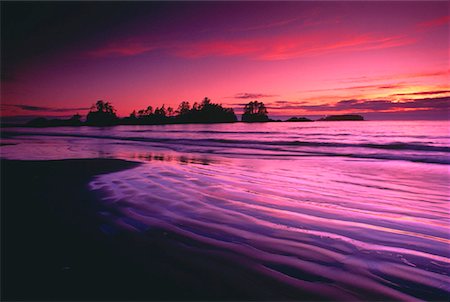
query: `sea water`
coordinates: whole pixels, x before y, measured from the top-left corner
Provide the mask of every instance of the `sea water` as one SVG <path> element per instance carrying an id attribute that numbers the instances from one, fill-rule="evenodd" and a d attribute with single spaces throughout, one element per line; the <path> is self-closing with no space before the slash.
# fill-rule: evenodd
<path id="1" fill-rule="evenodd" d="M 390 300 L 447 300 L 450 293 L 450 207 L 449 192 L 450 142 L 449 123 L 445 121 L 366 121 L 348 122 L 277 123 L 189 125 L 121 126 L 112 127 L 10 128 L 2 129 L 1 158 L 32 160 L 80 158 L 116 158 L 142 162 L 137 168 L 95 177 L 88 186 L 99 195 L 108 217 L 105 232 L 112 227 L 143 234 L 152 228 L 157 227 L 221 250 L 223 256 L 240 255 L 241 264 L 269 277 L 309 292 L 322 293 L 332 299 L 363 299 L 367 296 Z"/>

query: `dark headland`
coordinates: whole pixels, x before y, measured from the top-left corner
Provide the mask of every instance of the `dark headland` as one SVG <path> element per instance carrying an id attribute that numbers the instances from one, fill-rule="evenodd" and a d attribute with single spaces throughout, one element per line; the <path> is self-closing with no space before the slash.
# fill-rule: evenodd
<path id="1" fill-rule="evenodd" d="M 1 249 L 1 300 L 44 300 L 48 301 L 81 300 L 260 300 L 316 300 L 322 297 L 309 295 L 293 287 L 244 267 L 245 259 L 238 255 L 229 258 L 223 257 L 223 250 L 153 227 L 145 233 L 122 231 L 103 233 L 100 227 L 108 219 L 99 214 L 103 209 L 94 193 L 88 190 L 87 183 L 96 175 L 135 167 L 137 163 L 110 159 L 76 159 L 52 161 L 1 161 Z"/>

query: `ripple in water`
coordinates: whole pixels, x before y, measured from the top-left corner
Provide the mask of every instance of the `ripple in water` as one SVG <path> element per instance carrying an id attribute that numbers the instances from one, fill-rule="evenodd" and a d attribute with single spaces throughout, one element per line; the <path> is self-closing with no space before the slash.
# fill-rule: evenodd
<path id="1" fill-rule="evenodd" d="M 109 224 L 106 229 L 113 227 L 144 233 L 156 227 L 213 247 L 225 257 L 240 257 L 240 264 L 272 278 L 308 292 L 324 293 L 334 300 L 363 300 L 369 297 L 386 300 L 448 300 L 450 289 L 449 231 L 448 195 L 445 166 L 414 163 L 395 164 L 355 160 L 320 159 L 274 160 L 241 159 L 203 163 L 194 161 L 182 163 L 155 161 L 130 170 L 99 176 L 90 183 L 90 188 L 101 196 L 102 203 L 109 213 Z"/>

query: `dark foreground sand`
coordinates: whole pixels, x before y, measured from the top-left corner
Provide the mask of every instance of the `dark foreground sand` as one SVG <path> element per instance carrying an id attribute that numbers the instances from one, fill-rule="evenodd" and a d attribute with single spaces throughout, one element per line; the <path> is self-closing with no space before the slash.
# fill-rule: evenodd
<path id="1" fill-rule="evenodd" d="M 108 159 L 85 159 L 79 160 L 44 161 L 1 161 L 1 219 L 2 243 L 1 300 L 258 300 L 317 299 L 270 279 L 244 269 L 238 262 L 220 257 L 220 253 L 212 255 L 197 252 L 209 248 L 161 230 L 154 229 L 144 234 L 125 232 L 109 235 L 100 231 L 101 219 L 98 214 L 101 206 L 87 187 L 88 182 L 96 175 L 134 167 L 137 163 Z M 185 245 L 192 248 L 180 248 Z"/>

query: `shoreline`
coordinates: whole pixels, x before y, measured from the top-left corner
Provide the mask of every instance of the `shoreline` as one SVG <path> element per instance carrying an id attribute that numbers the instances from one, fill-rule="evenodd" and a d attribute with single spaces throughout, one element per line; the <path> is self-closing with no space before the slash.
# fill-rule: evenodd
<path id="1" fill-rule="evenodd" d="M 80 159 L 33 161 L 8 160 L 1 159 L 2 235 L 2 300 L 299 300 L 324 300 L 319 294 L 310 294 L 239 264 L 239 258 L 223 258 L 221 251 L 161 229 L 153 228 L 143 234 L 121 230 L 111 233 L 101 228 L 102 224 L 108 221 L 98 214 L 103 207 L 96 200 L 95 194 L 88 189 L 88 183 L 94 176 L 136 167 L 139 163 L 113 159 Z"/>
<path id="2" fill-rule="evenodd" d="M 228 122 L 204 122 L 174 123 L 154 123 L 144 124 L 146 123 L 137 124 L 121 123 L 109 125 L 94 125 L 90 124 L 76 125 L 58 125 L 36 126 L 32 126 L 24 124 L 8 124 L 8 123 L 0 125 L 0 128 L 49 128 L 72 127 L 76 128 L 83 127 L 105 127 L 128 126 L 155 126 L 178 125 L 205 125 L 228 124 L 255 124 L 278 123 L 302 123 L 325 122 L 364 122 L 368 120 L 316 120 L 304 121 L 272 120 L 269 121 L 245 122 L 244 121 Z"/>
<path id="3" fill-rule="evenodd" d="M 133 203 L 133 195 L 108 201 L 101 199 L 109 189 L 123 185 L 120 180 L 132 180 L 133 176 L 148 178 L 157 177 L 159 171 L 154 165 L 116 159 L 19 160 L 1 159 L 1 230 L 2 246 L 1 300 L 50 301 L 193 301 L 313 301 L 384 300 L 416 298 L 428 300 L 442 300 L 447 291 L 437 286 L 399 277 L 396 289 L 382 283 L 379 288 L 366 287 L 364 279 L 353 284 L 332 274 L 346 262 L 330 262 L 323 272 L 321 262 L 311 262 L 320 266 L 318 271 L 301 268 L 301 261 L 310 261 L 308 255 L 284 249 L 266 256 L 264 246 L 249 244 L 248 253 L 239 248 L 247 246 L 246 240 L 235 240 L 231 236 L 222 244 L 191 235 L 183 225 L 185 220 L 175 218 L 154 223 L 143 220 L 130 221 L 126 211 L 136 210 L 135 214 L 158 220 L 158 211 L 139 211 L 139 206 Z M 112 186 L 100 186 L 93 190 L 89 188 L 90 181 L 97 175 L 121 171 L 135 167 L 137 171 L 113 176 Z M 161 202 L 160 206 L 170 210 L 171 206 L 157 197 L 153 200 L 151 191 L 144 186 L 140 193 L 146 195 L 144 207 L 153 202 Z M 198 211 L 220 227 L 220 216 L 208 215 L 207 207 L 202 208 L 200 202 Z M 342 267 L 342 272 L 350 279 L 360 275 L 355 269 Z M 205 224 L 205 234 L 215 238 L 214 227 Z M 397 276 L 386 271 L 382 276 L 388 280 Z M 298 257 L 300 267 L 284 261 L 295 261 Z M 392 259 L 393 265 L 399 265 L 399 259 Z M 170 181 L 162 186 L 171 188 Z M 348 257 L 347 251 L 339 256 Z M 317 245 L 330 244 L 331 240 Z M 356 248 L 349 245 L 346 251 Z M 418 274 L 424 269 L 419 266 Z"/>

